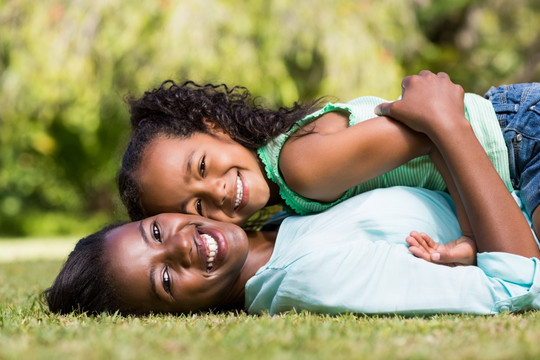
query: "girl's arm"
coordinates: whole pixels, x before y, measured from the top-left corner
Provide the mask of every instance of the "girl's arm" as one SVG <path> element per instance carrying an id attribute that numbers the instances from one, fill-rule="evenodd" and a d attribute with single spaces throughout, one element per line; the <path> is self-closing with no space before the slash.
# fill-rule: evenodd
<path id="1" fill-rule="evenodd" d="M 444 179 L 454 203 L 457 217 L 462 233 L 461 237 L 455 240 L 445 244 L 441 244 L 434 241 L 426 234 L 413 231 L 406 240 L 409 245 L 409 251 L 416 256 L 435 263 L 450 265 L 471 265 L 476 264 L 476 257 L 477 249 L 473 231 L 458 189 L 452 177 L 451 172 L 446 163 L 444 158 L 438 149 L 434 147 L 430 154 L 431 159 L 435 164 Z"/>
<path id="2" fill-rule="evenodd" d="M 475 136 L 470 124 L 463 115 L 463 89 L 458 85 L 453 84 L 444 72 L 437 75 L 424 70 L 418 75 L 405 78 L 402 84 L 403 88 L 402 100 L 378 106 L 378 113 L 391 116 L 415 130 L 427 134 L 437 147 L 448 167 L 462 201 L 476 239 L 478 251 L 496 251 L 507 252 L 530 257 L 540 257 L 540 253 L 528 224 L 524 216 L 492 165 Z"/>
<path id="3" fill-rule="evenodd" d="M 332 112 L 324 115 L 304 128 L 308 135 L 290 137 L 284 145 L 280 155 L 279 168 L 288 186 L 304 197 L 323 202 L 330 202 L 336 200 L 347 190 L 393 169 L 416 157 L 428 154 L 432 145 L 430 140 L 423 134 L 417 132 L 398 122 L 386 117 L 377 117 L 348 127 L 348 115 Z"/>

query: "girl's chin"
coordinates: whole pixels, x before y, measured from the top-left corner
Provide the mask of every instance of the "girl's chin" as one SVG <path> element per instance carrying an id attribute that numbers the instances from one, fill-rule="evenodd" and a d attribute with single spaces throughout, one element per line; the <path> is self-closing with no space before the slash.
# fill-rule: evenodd
<path id="1" fill-rule="evenodd" d="M 254 211 L 251 211 L 247 208 L 246 208 L 239 214 L 240 220 L 241 218 L 242 225 L 246 224 L 250 218 L 254 217 L 258 210 L 253 212 Z"/>

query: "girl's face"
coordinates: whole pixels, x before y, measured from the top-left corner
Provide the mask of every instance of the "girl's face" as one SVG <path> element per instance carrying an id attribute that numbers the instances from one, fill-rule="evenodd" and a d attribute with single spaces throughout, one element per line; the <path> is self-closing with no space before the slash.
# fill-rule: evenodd
<path id="1" fill-rule="evenodd" d="M 203 310 L 220 306 L 233 302 L 238 295 L 234 285 L 240 274 L 248 253 L 248 242 L 245 232 L 236 225 L 229 223 L 221 223 L 197 216 L 174 213 L 160 215 L 124 225 L 111 231 L 106 237 L 105 250 L 109 260 L 109 270 L 122 301 L 139 312 L 159 312 L 176 313 Z"/>
<path id="2" fill-rule="evenodd" d="M 137 173 L 140 184 L 142 205 L 148 214 L 156 214 L 166 212 L 176 212 L 199 215 L 220 221 L 234 223 L 240 225 L 245 223 L 248 218 L 267 204 L 270 197 L 270 189 L 256 153 L 233 141 L 228 135 L 214 130 L 212 134 L 197 133 L 187 138 L 170 138 L 163 136 L 156 138 L 146 149 Z"/>

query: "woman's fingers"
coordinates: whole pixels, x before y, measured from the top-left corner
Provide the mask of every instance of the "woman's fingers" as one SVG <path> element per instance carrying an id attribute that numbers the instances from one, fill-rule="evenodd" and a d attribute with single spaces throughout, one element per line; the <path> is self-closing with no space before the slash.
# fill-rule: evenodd
<path id="1" fill-rule="evenodd" d="M 443 72 L 439 72 L 438 74 L 437 72 L 437 76 L 441 78 L 448 78 L 449 80 L 449 75 L 447 73 Z"/>
<path id="2" fill-rule="evenodd" d="M 391 117 L 391 108 L 393 103 L 388 102 L 386 103 L 382 103 L 377 106 L 376 107 L 374 110 L 375 114 L 379 116 L 387 116 Z"/>

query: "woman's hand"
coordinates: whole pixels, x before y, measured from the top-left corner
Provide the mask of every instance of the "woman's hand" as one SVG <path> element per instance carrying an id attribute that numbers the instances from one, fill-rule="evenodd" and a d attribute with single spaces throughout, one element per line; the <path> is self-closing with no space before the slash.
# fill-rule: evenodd
<path id="1" fill-rule="evenodd" d="M 495 251 L 511 253 L 527 257 L 540 257 L 540 252 L 527 221 L 496 171 L 475 135 L 471 126 L 465 117 L 463 99 L 463 88 L 452 83 L 446 74 L 440 73 L 436 75 L 428 71 L 422 71 L 419 75 L 406 78 L 403 83 L 403 99 L 390 104 L 384 104 L 377 108 L 378 112 L 395 118 L 415 130 L 426 134 L 437 148 L 455 185 L 454 200 L 458 196 L 462 200 L 463 208 L 467 215 L 478 252 L 490 252 Z M 461 242 L 454 245 L 464 244 Z"/>
<path id="2" fill-rule="evenodd" d="M 442 72 L 435 74 L 425 69 L 418 74 L 406 77 L 402 82 L 402 98 L 392 103 L 383 103 L 376 107 L 375 114 L 388 116 L 403 123 L 412 129 L 426 134 L 431 137 L 438 133 L 451 130 L 452 126 L 456 125 L 456 121 L 465 120 L 464 113 L 464 92 L 461 86 L 453 83 L 447 74 Z"/>

